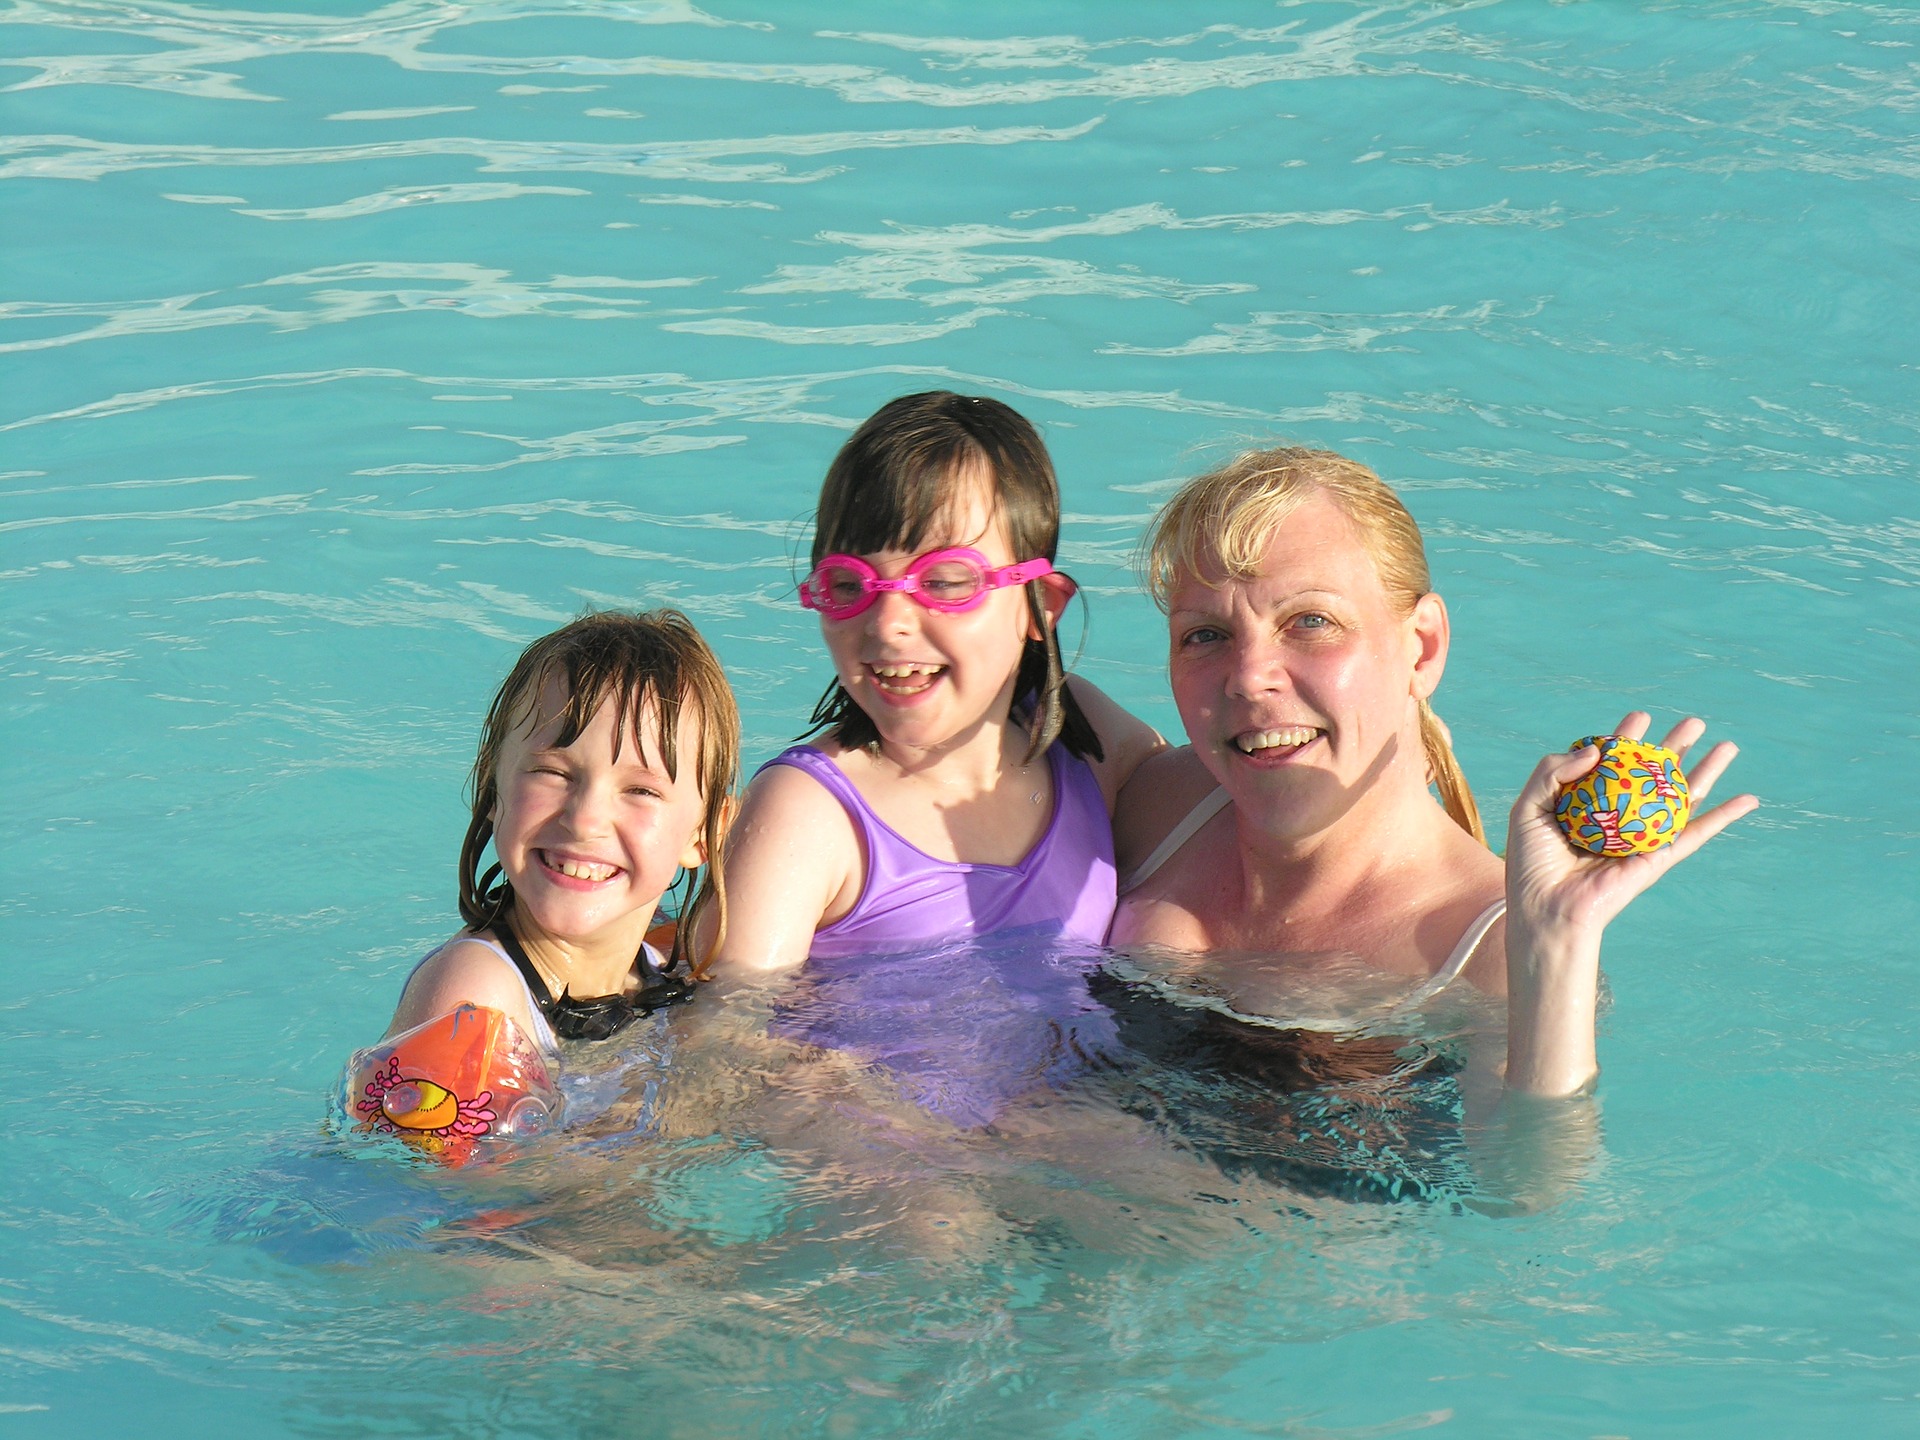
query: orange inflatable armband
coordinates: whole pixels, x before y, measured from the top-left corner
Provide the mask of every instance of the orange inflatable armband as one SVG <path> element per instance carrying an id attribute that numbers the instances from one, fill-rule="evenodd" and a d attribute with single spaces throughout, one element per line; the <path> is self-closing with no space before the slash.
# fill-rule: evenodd
<path id="1" fill-rule="evenodd" d="M 514 1021 L 496 1009 L 464 1004 L 443 1015 L 355 1054 L 346 1066 L 344 1111 L 363 1130 L 395 1135 L 452 1164 L 465 1163 L 482 1137 L 529 1137 L 559 1126 L 564 1103 L 545 1056 Z"/>

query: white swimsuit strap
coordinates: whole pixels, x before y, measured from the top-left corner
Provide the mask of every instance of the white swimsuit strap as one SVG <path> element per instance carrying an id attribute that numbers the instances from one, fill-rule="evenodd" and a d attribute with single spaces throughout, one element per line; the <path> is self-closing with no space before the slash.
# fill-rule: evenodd
<path id="1" fill-rule="evenodd" d="M 1125 894 L 1144 882 L 1189 841 L 1199 829 L 1230 804 L 1230 798 L 1224 788 L 1217 788 L 1193 807 L 1143 862 L 1122 879 L 1117 888 L 1119 894 Z"/>
<path id="2" fill-rule="evenodd" d="M 519 972 L 518 967 L 505 949 L 495 940 L 483 933 L 474 933 L 459 938 L 459 943 L 478 943 L 489 949 L 512 968 L 517 976 Z M 457 943 L 449 940 L 448 944 Z"/>
<path id="3" fill-rule="evenodd" d="M 1503 917 L 1508 906 L 1504 896 L 1494 902 L 1470 923 L 1445 963 L 1424 985 L 1400 1002 L 1401 1007 L 1419 1005 L 1444 990 L 1461 972 L 1493 925 Z"/>

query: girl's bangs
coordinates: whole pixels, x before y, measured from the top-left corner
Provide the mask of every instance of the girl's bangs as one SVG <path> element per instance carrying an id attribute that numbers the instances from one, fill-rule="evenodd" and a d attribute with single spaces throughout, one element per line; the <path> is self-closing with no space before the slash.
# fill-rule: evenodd
<path id="1" fill-rule="evenodd" d="M 969 542 L 976 538 L 954 535 L 957 518 L 972 495 L 972 483 L 955 483 L 963 477 L 975 483 L 987 483 L 988 461 L 972 446 L 956 445 L 949 450 L 915 459 L 914 463 L 875 474 L 850 477 L 821 509 L 815 543 L 816 559 L 829 553 L 866 554 L 888 551 L 917 553 L 935 539 Z"/>

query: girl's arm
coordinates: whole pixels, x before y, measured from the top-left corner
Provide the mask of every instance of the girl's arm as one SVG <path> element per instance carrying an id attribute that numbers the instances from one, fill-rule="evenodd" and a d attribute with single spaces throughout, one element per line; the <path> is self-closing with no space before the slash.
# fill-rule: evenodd
<path id="1" fill-rule="evenodd" d="M 1121 707 L 1096 686 L 1078 675 L 1069 675 L 1065 683 L 1103 744 L 1104 758 L 1091 764 L 1103 792 L 1110 816 L 1115 813 L 1119 796 L 1141 762 L 1167 748 L 1168 743 L 1156 730 Z"/>
<path id="2" fill-rule="evenodd" d="M 849 912 L 858 901 L 864 865 L 857 837 L 843 807 L 821 784 L 791 765 L 771 765 L 751 781 L 726 844 L 723 861 L 729 923 L 714 958 L 715 966 L 766 972 L 784 970 L 804 963 L 816 930 Z M 704 912 L 692 953 L 704 955 L 716 917 L 714 906 Z"/>
<path id="3" fill-rule="evenodd" d="M 1553 814 L 1560 787 L 1593 769 L 1599 756 L 1592 748 L 1543 758 L 1521 792 L 1511 814 L 1506 861 L 1508 908 L 1506 927 L 1508 1018 L 1506 1083 L 1509 1090 L 1544 1096 L 1572 1095 L 1587 1086 L 1597 1073 L 1594 1035 L 1601 941 L 1606 926 L 1639 894 L 1760 802 L 1750 794 L 1739 795 L 1693 818 L 1675 842 L 1649 854 L 1610 858 L 1578 852 L 1567 840 Z M 1687 775 L 1692 801 L 1702 803 L 1738 752 L 1733 744 L 1715 744 Z M 1706 730 L 1703 722 L 1690 718 L 1677 725 L 1663 743 L 1684 758 Z M 1615 733 L 1636 739 L 1643 736 L 1651 718 L 1642 711 L 1628 715 Z"/>

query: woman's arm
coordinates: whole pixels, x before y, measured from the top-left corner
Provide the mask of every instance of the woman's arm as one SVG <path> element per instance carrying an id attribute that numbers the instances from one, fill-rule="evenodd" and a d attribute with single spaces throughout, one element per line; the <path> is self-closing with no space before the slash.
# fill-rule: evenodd
<path id="1" fill-rule="evenodd" d="M 1508 1017 L 1506 1083 L 1509 1090 L 1544 1096 L 1572 1095 L 1587 1086 L 1597 1073 L 1594 1035 L 1601 941 L 1606 926 L 1639 894 L 1760 802 L 1752 794 L 1741 794 L 1693 818 L 1675 842 L 1649 854 L 1612 858 L 1582 853 L 1568 842 L 1553 813 L 1560 788 L 1595 768 L 1599 757 L 1592 748 L 1543 758 L 1521 792 L 1511 814 L 1506 860 L 1508 907 L 1506 926 Z M 1733 744 L 1720 741 L 1686 774 L 1693 803 L 1703 802 L 1738 752 Z M 1704 722 L 1690 718 L 1677 725 L 1663 743 L 1684 759 L 1705 732 Z M 1644 735 L 1651 718 L 1642 711 L 1627 715 L 1615 733 L 1637 739 Z"/>
<path id="2" fill-rule="evenodd" d="M 1123 708 L 1092 683 L 1077 675 L 1068 675 L 1066 684 L 1102 743 L 1105 758 L 1090 763 L 1102 789 L 1110 816 L 1116 813 L 1119 795 L 1142 762 L 1167 747 L 1168 742 L 1153 728 Z"/>
<path id="3" fill-rule="evenodd" d="M 722 860 L 729 922 L 713 959 L 716 966 L 765 972 L 793 968 L 805 962 L 816 930 L 849 912 L 857 902 L 866 867 L 857 837 L 843 807 L 819 782 L 790 765 L 772 765 L 758 774 L 750 784 L 728 838 Z M 717 907 L 707 906 L 691 954 L 705 954 Z"/>

